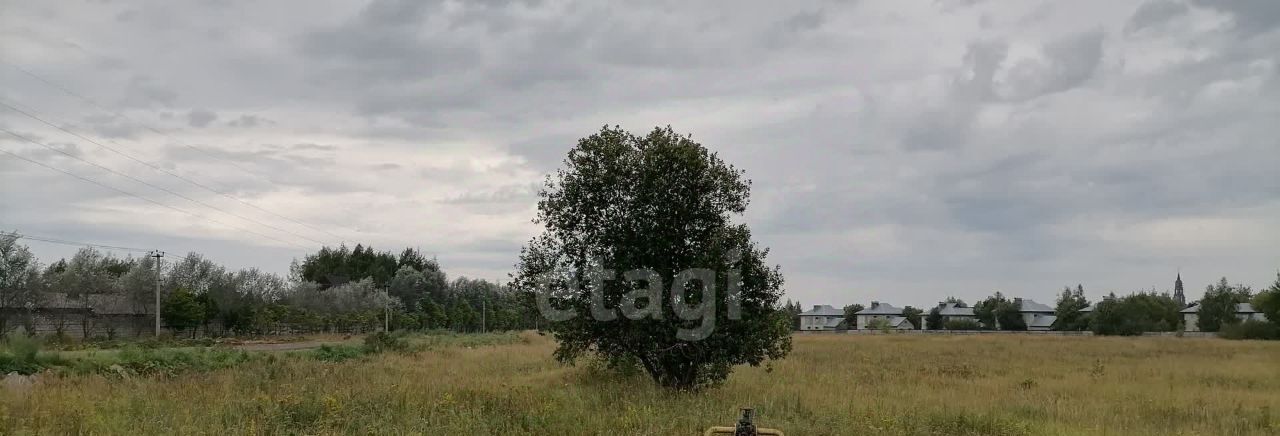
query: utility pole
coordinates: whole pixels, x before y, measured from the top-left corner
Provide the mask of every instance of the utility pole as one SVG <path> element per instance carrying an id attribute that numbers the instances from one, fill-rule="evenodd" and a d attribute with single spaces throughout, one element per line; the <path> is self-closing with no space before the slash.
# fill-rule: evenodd
<path id="1" fill-rule="evenodd" d="M 156 250 L 149 252 L 149 257 L 155 258 L 156 282 L 154 298 L 155 300 L 155 329 L 154 333 L 157 338 L 160 336 L 161 325 L 160 306 L 161 272 L 161 264 L 164 253 L 163 251 Z"/>

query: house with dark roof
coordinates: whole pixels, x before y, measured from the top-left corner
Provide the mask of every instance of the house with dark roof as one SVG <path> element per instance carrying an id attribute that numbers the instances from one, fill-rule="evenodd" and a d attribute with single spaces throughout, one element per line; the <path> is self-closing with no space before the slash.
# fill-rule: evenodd
<path id="1" fill-rule="evenodd" d="M 937 308 L 943 325 L 951 321 L 967 320 L 976 322 L 976 317 L 973 308 L 969 307 L 953 302 L 939 302 Z"/>
<path id="2" fill-rule="evenodd" d="M 1049 331 L 1056 320 L 1055 309 L 1046 305 L 1039 303 L 1029 299 L 1015 298 L 1013 303 L 1018 309 L 1026 326 L 1028 331 Z"/>
<path id="3" fill-rule="evenodd" d="M 1184 330 L 1188 332 L 1200 332 L 1198 324 L 1198 316 L 1201 304 L 1197 303 L 1189 307 L 1180 311 L 1184 319 Z M 1254 320 L 1259 321 L 1267 321 L 1264 314 L 1252 307 L 1251 303 L 1240 303 L 1236 305 L 1235 316 L 1242 321 Z"/>
<path id="4" fill-rule="evenodd" d="M 903 315 L 902 309 L 889 304 L 872 301 L 870 306 L 860 311 L 855 313 L 857 323 L 855 327 L 859 330 L 865 330 L 874 329 L 873 323 L 887 325 L 889 329 L 908 330 L 916 329 Z"/>
<path id="5" fill-rule="evenodd" d="M 843 310 L 834 307 L 829 305 L 815 305 L 812 310 L 800 313 L 800 330 L 805 331 L 814 331 L 835 330 L 845 319 Z"/>

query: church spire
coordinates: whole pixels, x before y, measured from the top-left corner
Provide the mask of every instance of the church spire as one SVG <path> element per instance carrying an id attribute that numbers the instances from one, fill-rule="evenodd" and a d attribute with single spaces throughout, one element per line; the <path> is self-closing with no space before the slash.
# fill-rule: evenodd
<path id="1" fill-rule="evenodd" d="M 1180 274 L 1179 270 L 1175 283 L 1174 290 L 1174 297 L 1178 302 L 1181 305 L 1185 307 L 1186 304 L 1183 283 Z"/>

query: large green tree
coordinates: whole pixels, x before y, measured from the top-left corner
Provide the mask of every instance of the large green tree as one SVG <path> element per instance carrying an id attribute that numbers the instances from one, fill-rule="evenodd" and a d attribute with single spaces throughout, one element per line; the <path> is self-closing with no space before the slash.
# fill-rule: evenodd
<path id="1" fill-rule="evenodd" d="M 549 179 L 540 194 L 536 221 L 545 229 L 522 250 L 514 285 L 537 296 L 542 313 L 556 322 L 542 325 L 559 341 L 555 356 L 562 361 L 571 361 L 590 352 L 615 365 L 640 365 L 658 385 L 679 389 L 694 389 L 722 382 L 737 364 L 759 365 L 785 356 L 791 349 L 789 317 L 778 306 L 783 279 L 778 267 L 765 264 L 767 250 L 757 247 L 747 226 L 734 221 L 748 206 L 750 185 L 744 174 L 689 137 L 676 134 L 669 126 L 638 137 L 614 126 L 582 139 L 568 154 L 562 169 Z"/>

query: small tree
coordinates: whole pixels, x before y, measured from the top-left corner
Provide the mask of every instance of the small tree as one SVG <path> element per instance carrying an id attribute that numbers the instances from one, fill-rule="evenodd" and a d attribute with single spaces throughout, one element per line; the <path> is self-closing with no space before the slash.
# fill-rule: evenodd
<path id="1" fill-rule="evenodd" d="M 970 319 L 958 318 L 960 319 L 952 319 L 945 322 L 943 327 L 947 330 L 959 330 L 963 331 L 972 330 L 979 330 L 983 328 L 978 322 Z"/>
<path id="2" fill-rule="evenodd" d="M 919 330 L 923 325 L 922 314 L 923 314 L 922 310 L 911 306 L 905 306 L 902 311 L 902 316 L 906 318 L 912 324 L 913 328 Z"/>
<path id="3" fill-rule="evenodd" d="M 1217 284 L 1208 286 L 1204 296 L 1200 302 L 1197 321 L 1200 331 L 1209 332 L 1217 332 L 1225 325 L 1237 324 L 1241 321 L 1237 316 L 1237 304 L 1248 302 L 1252 299 L 1251 291 L 1248 287 L 1240 285 L 1233 286 L 1229 285 L 1227 280 L 1224 276 Z"/>
<path id="4" fill-rule="evenodd" d="M 890 327 L 888 320 L 881 318 L 876 318 L 868 321 L 867 329 L 874 330 L 878 330 L 884 332 L 889 331 Z"/>
<path id="5" fill-rule="evenodd" d="M 986 329 L 1011 330 L 1019 331 L 1028 329 L 1016 304 L 1005 297 L 999 291 L 995 295 L 977 303 L 974 308 L 975 315 Z"/>
<path id="6" fill-rule="evenodd" d="M 1259 293 L 1254 299 L 1253 303 L 1256 309 L 1264 314 L 1268 321 L 1276 326 L 1280 326 L 1280 272 L 1278 272 L 1276 281 L 1267 289 Z"/>
<path id="7" fill-rule="evenodd" d="M 791 329 L 794 330 L 800 330 L 800 314 L 804 311 L 799 301 L 794 302 L 788 298 L 782 307 L 782 311 L 786 316 Z"/>
<path id="8" fill-rule="evenodd" d="M 925 318 L 926 327 L 930 330 L 939 330 L 943 328 L 943 318 L 940 313 L 939 307 L 935 307 L 930 310 Z"/>
<path id="9" fill-rule="evenodd" d="M 184 288 L 179 288 L 170 294 L 162 303 L 162 311 L 161 316 L 166 325 L 175 330 L 182 330 L 193 329 L 202 323 L 206 315 L 205 308 L 199 301 L 196 295 Z"/>
<path id="10" fill-rule="evenodd" d="M 1065 287 L 1058 300 L 1055 311 L 1056 320 L 1053 326 L 1053 330 L 1070 331 L 1080 331 L 1088 329 L 1088 322 L 1082 310 L 1088 307 L 1089 303 L 1088 299 L 1084 295 L 1082 285 L 1078 285 L 1074 291 L 1069 287 Z"/>
<path id="11" fill-rule="evenodd" d="M 40 295 L 39 288 L 41 284 L 38 262 L 27 247 L 17 243 L 17 237 L 5 234 L 0 234 L 0 307 L 13 308 L 35 308 L 40 302 Z M 0 310 L 0 334 L 7 332 L 12 326 L 10 311 Z"/>
<path id="12" fill-rule="evenodd" d="M 858 304 L 854 304 L 843 307 L 843 311 L 846 324 L 850 330 L 855 330 L 858 328 L 857 323 L 857 318 L 856 313 L 865 309 L 864 305 Z"/>

